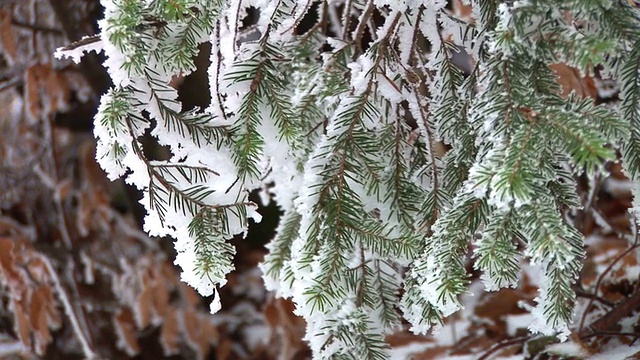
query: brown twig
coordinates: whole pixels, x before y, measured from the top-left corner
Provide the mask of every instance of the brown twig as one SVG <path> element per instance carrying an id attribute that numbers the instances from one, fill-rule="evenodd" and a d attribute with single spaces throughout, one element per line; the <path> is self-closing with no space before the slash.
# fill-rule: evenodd
<path id="1" fill-rule="evenodd" d="M 582 289 L 575 289 L 574 292 L 575 292 L 577 297 L 580 297 L 589 299 L 597 301 L 604 305 L 608 306 L 608 307 L 612 308 L 616 305 L 615 304 L 605 299 Z"/>
<path id="2" fill-rule="evenodd" d="M 487 360 L 494 353 L 506 347 L 507 347 L 523 343 L 532 337 L 531 335 L 524 336 L 515 338 L 505 341 L 500 342 L 494 345 L 485 352 L 483 354 L 478 360 Z"/>
<path id="3" fill-rule="evenodd" d="M 611 311 L 591 325 L 590 328 L 593 331 L 607 330 L 619 320 L 629 314 L 636 306 L 640 306 L 640 291 L 636 289 L 631 297 L 614 307 Z M 594 287 L 594 298 L 591 298 L 582 315 L 578 332 L 578 334 L 582 334 L 587 315 L 593 305 L 595 296 L 597 297 L 599 288 L 605 277 L 621 259 L 633 251 L 640 247 L 639 240 L 639 230 L 636 226 L 636 233 L 633 244 L 626 250 L 620 254 L 610 263 L 602 274 L 598 278 Z M 628 308 L 631 304 L 635 307 Z"/>
<path id="4" fill-rule="evenodd" d="M 71 41 L 89 41 L 82 38 L 82 34 L 87 34 L 90 29 L 85 21 L 80 21 L 71 14 L 78 14 L 73 7 L 73 2 L 62 0 L 48 0 L 55 15 L 58 19 L 64 33 L 67 38 Z M 97 58 L 93 57 L 85 57 L 79 66 L 83 74 L 88 81 L 94 94 L 101 94 L 105 92 L 111 81 L 106 71 Z"/>
<path id="5" fill-rule="evenodd" d="M 43 119 L 44 133 L 45 139 L 48 143 L 51 166 L 51 171 L 52 173 L 50 177 L 52 179 L 54 188 L 54 195 L 52 198 L 58 218 L 58 225 L 63 242 L 68 249 L 73 248 L 68 218 L 63 204 L 58 191 L 61 182 L 59 175 L 59 164 L 56 152 L 56 144 L 53 126 L 53 121 L 51 116 L 46 116 L 46 119 Z"/>
<path id="6" fill-rule="evenodd" d="M 605 315 L 597 320 L 591 325 L 589 327 L 590 332 L 580 338 L 590 337 L 593 333 L 605 333 L 614 327 L 620 320 L 629 315 L 640 306 L 640 291 L 636 290 L 631 296 L 620 303 Z"/>
<path id="7" fill-rule="evenodd" d="M 627 336 L 632 337 L 636 339 L 640 338 L 640 333 L 627 333 L 623 332 L 603 331 L 597 331 L 599 332 L 594 332 L 587 335 L 580 337 L 582 338 L 579 339 L 584 340 L 588 338 L 600 336 L 615 337 L 620 337 Z"/>
<path id="8" fill-rule="evenodd" d="M 81 47 L 99 42 L 101 40 L 100 36 L 96 35 L 92 36 L 90 36 L 84 37 L 79 40 L 72 43 L 62 48 L 62 50 L 67 51 L 75 50 L 76 49 Z"/>
<path id="9" fill-rule="evenodd" d="M 588 192 L 585 203 L 583 207 L 583 214 L 582 223 L 580 227 L 583 234 L 585 234 L 586 224 L 590 222 L 592 217 L 592 211 L 595 205 L 601 182 L 599 172 L 594 175 L 593 183 Z"/>
<path id="10" fill-rule="evenodd" d="M 368 19 L 373 15 L 374 4 L 373 0 L 368 1 L 362 14 L 359 22 L 353 34 L 353 40 L 351 40 L 355 43 L 356 49 L 352 57 L 352 60 L 356 60 L 358 55 L 362 52 L 362 38 Z M 347 29 L 344 30 L 347 31 Z"/>
<path id="11" fill-rule="evenodd" d="M 47 32 L 59 35 L 63 35 L 63 31 L 59 29 L 43 26 L 36 24 L 32 24 L 23 22 L 13 19 L 12 18 L 11 23 L 11 24 L 17 27 L 20 27 L 28 29 L 39 32 Z"/>
<path id="12" fill-rule="evenodd" d="M 85 358 L 90 359 L 96 359 L 97 357 L 90 344 L 90 342 L 83 331 L 81 324 L 75 312 L 70 299 L 48 257 L 40 255 L 38 257 L 46 267 L 49 274 L 50 275 L 59 298 L 62 304 L 63 308 L 71 323 L 73 332 L 75 333 L 81 346 Z"/>

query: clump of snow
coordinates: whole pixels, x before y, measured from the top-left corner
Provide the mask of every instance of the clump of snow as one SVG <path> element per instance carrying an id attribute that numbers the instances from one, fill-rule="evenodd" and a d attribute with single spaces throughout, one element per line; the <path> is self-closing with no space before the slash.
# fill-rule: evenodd
<path id="1" fill-rule="evenodd" d="M 556 335 L 560 341 L 566 341 L 568 338 L 571 332 L 568 327 L 567 323 L 563 322 L 554 326 L 547 321 L 544 309 L 543 297 L 538 297 L 534 300 L 540 304 L 531 310 L 531 313 L 533 317 L 533 321 L 528 328 L 532 333 L 540 333 L 547 336 Z"/>
<path id="2" fill-rule="evenodd" d="M 529 329 L 530 324 L 534 322 L 534 316 L 530 313 L 525 313 L 521 314 L 510 314 L 504 318 L 506 324 L 507 332 L 508 336 L 516 336 L 518 330 L 523 329 Z"/>
<path id="3" fill-rule="evenodd" d="M 546 347 L 545 352 L 549 354 L 560 355 L 564 357 L 570 358 L 582 359 L 589 356 L 589 352 L 583 347 L 579 344 L 574 342 L 569 341 L 563 343 L 553 344 Z"/>
<path id="4" fill-rule="evenodd" d="M 379 94 L 388 100 L 393 104 L 398 104 L 404 99 L 403 94 L 400 90 L 397 84 L 395 84 L 389 75 L 377 74 L 376 78 L 375 78 L 378 86 L 378 90 Z"/>
<path id="5" fill-rule="evenodd" d="M 370 78 L 372 72 L 377 71 L 374 68 L 374 60 L 369 56 L 364 56 L 358 57 L 358 61 L 347 64 L 347 66 L 351 71 L 351 85 L 353 89 L 355 94 L 359 94 L 364 93 L 367 89 L 371 80 Z"/>
<path id="6" fill-rule="evenodd" d="M 622 359 L 626 359 L 633 356 L 640 352 L 640 345 L 633 346 L 629 346 L 625 344 L 621 344 L 614 341 L 605 346 L 606 350 L 600 353 L 587 358 L 587 360 L 607 360 Z"/>

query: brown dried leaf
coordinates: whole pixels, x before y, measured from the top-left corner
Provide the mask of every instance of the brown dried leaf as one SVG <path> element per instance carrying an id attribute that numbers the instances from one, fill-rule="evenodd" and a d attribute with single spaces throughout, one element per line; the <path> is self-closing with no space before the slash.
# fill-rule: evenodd
<path id="1" fill-rule="evenodd" d="M 196 342 L 198 335 L 196 329 L 199 324 L 199 320 L 197 317 L 195 310 L 191 309 L 184 309 L 180 314 L 179 320 L 180 320 L 181 329 L 184 334 L 189 342 Z"/>
<path id="2" fill-rule="evenodd" d="M 472 18 L 472 6 L 463 4 L 461 0 L 455 0 L 452 2 L 453 8 L 453 14 L 458 18 L 466 21 L 470 21 Z"/>
<path id="3" fill-rule="evenodd" d="M 626 240 L 615 237 L 605 238 L 591 245 L 587 249 L 587 255 L 581 278 L 584 285 L 589 286 L 595 284 L 602 271 L 615 259 L 629 248 L 629 244 Z M 618 283 L 624 280 L 634 280 L 629 278 L 629 269 L 640 266 L 638 259 L 638 251 L 631 251 L 622 257 L 609 273 L 605 279 L 605 283 L 613 284 Z"/>
<path id="4" fill-rule="evenodd" d="M 92 99 L 90 98 L 94 95 L 90 85 L 87 80 L 84 76 L 80 71 L 76 71 L 68 70 L 70 71 L 61 72 L 60 75 L 64 76 L 63 82 L 67 85 L 71 92 L 73 92 L 78 101 L 82 103 L 86 103 Z"/>
<path id="5" fill-rule="evenodd" d="M 110 183 L 105 174 L 98 164 L 95 159 L 95 143 L 91 140 L 87 140 L 82 143 L 79 148 L 79 168 L 81 172 L 82 185 L 90 191 L 87 192 L 93 195 L 100 195 L 93 199 L 96 200 L 100 200 L 98 204 L 109 204 L 109 199 L 107 194 L 110 189 Z"/>
<path id="6" fill-rule="evenodd" d="M 177 311 L 173 306 L 168 307 L 165 315 L 163 324 L 161 328 L 160 339 L 160 343 L 163 349 L 165 357 L 176 354 L 180 352 L 179 343 L 180 337 L 179 326 L 178 322 Z"/>
<path id="7" fill-rule="evenodd" d="M 45 68 L 46 70 L 43 84 L 44 86 L 44 90 L 48 96 L 47 98 L 49 101 L 46 108 L 49 114 L 67 109 L 70 91 L 65 77 L 57 71 L 53 69 L 49 63 Z"/>
<path id="8" fill-rule="evenodd" d="M 151 314 L 153 303 L 153 298 L 154 294 L 152 281 L 147 271 L 143 271 L 140 275 L 141 290 L 138 294 L 134 308 L 134 312 L 137 325 L 139 329 L 145 329 L 151 322 Z"/>
<path id="9" fill-rule="evenodd" d="M 55 190 L 55 194 L 56 198 L 62 201 L 66 200 L 69 196 L 69 195 L 73 194 L 72 184 L 70 179 L 64 179 L 58 183 Z"/>
<path id="10" fill-rule="evenodd" d="M 0 273 L 3 277 L 0 277 L 9 287 L 14 294 L 13 297 L 17 293 L 19 294 L 23 292 L 25 288 L 24 284 L 25 280 L 21 271 L 16 267 L 15 248 L 15 241 L 10 238 L 0 238 Z"/>
<path id="11" fill-rule="evenodd" d="M 76 219 L 76 227 L 80 236 L 85 237 L 89 235 L 90 230 L 92 223 L 92 215 L 94 211 L 94 208 L 90 199 L 90 195 L 86 191 L 82 191 L 78 197 L 77 210 L 78 208 Z"/>
<path id="12" fill-rule="evenodd" d="M 181 282 L 179 285 L 180 291 L 182 294 L 183 299 L 186 300 L 187 304 L 191 307 L 197 307 L 200 303 L 202 299 L 198 293 L 193 289 L 184 283 Z"/>
<path id="13" fill-rule="evenodd" d="M 497 292 L 486 292 L 482 294 L 477 305 L 474 309 L 474 313 L 478 318 L 487 319 L 481 323 L 497 337 L 503 338 L 508 335 L 505 319 L 505 315 L 521 314 L 527 312 L 518 306 L 518 302 L 528 298 L 527 294 L 515 289 L 502 289 Z"/>
<path id="14" fill-rule="evenodd" d="M 52 339 L 50 328 L 58 328 L 61 324 L 61 317 L 56 308 L 51 288 L 47 285 L 40 285 L 31 294 L 29 306 L 29 316 L 31 328 L 34 339 L 34 347 L 37 354 L 42 355 L 46 352 L 47 346 L 51 343 Z"/>
<path id="15" fill-rule="evenodd" d="M 18 239 L 0 238 L 0 276 L 9 287 L 9 307 L 13 316 L 14 329 L 19 339 L 26 348 L 33 348 L 36 354 L 43 355 L 53 339 L 50 330 L 61 326 L 62 320 L 55 303 L 52 289 L 48 284 L 49 276 L 45 265 L 39 258 L 34 256 L 34 251 L 30 244 Z"/>
<path id="16" fill-rule="evenodd" d="M 13 314 L 14 324 L 14 330 L 22 344 L 27 348 L 31 348 L 32 342 L 30 335 L 31 333 L 31 329 L 28 316 L 25 311 L 25 306 L 21 303 L 27 300 L 23 298 L 22 301 L 11 297 L 9 304 L 9 309 Z"/>
<path id="17" fill-rule="evenodd" d="M 421 335 L 416 335 L 410 332 L 404 331 L 398 331 L 385 337 L 385 341 L 393 348 L 398 348 L 404 346 L 412 344 L 421 344 L 434 343 L 433 338 L 427 336 Z"/>
<path id="18" fill-rule="evenodd" d="M 215 345 L 219 341 L 220 335 L 216 327 L 211 320 L 211 315 L 207 313 L 203 312 L 198 313 L 200 320 L 201 324 L 200 339 L 200 343 L 202 347 L 208 349 L 204 355 L 206 359 L 207 354 L 208 355 L 211 345 Z"/>
<path id="19" fill-rule="evenodd" d="M 28 67 L 25 73 L 25 95 L 24 99 L 26 103 L 26 107 L 32 119 L 37 119 L 40 117 L 42 110 L 40 99 L 40 92 L 39 75 L 40 65 L 34 65 L 29 67 Z"/>
<path id="20" fill-rule="evenodd" d="M 216 359 L 222 360 L 233 359 L 232 355 L 233 353 L 233 343 L 232 339 L 228 338 L 224 338 L 216 348 Z"/>
<path id="21" fill-rule="evenodd" d="M 164 317 L 167 313 L 169 307 L 170 293 L 167 287 L 166 283 L 166 279 L 162 277 L 163 274 L 159 272 L 156 272 L 156 276 L 161 276 L 155 278 L 153 289 L 153 308 L 157 316 Z"/>
<path id="22" fill-rule="evenodd" d="M 113 320 L 116 335 L 118 339 L 117 346 L 124 351 L 130 356 L 135 356 L 140 352 L 140 348 L 137 337 L 136 338 L 135 324 L 131 310 L 123 307 L 115 316 Z"/>
<path id="23" fill-rule="evenodd" d="M 160 272 L 161 272 L 164 283 L 168 288 L 168 290 L 173 291 L 179 284 L 183 284 L 179 279 L 176 273 L 176 270 L 172 263 L 168 261 L 164 261 L 161 265 Z"/>
<path id="24" fill-rule="evenodd" d="M 53 69 L 49 63 L 43 64 L 35 64 L 28 67 L 25 73 L 25 97 L 26 107 L 32 119 L 37 119 L 43 115 L 47 115 L 66 109 L 70 91 L 63 76 Z"/>
<path id="25" fill-rule="evenodd" d="M 271 330 L 271 338 L 268 344 L 271 347 L 265 351 L 271 351 L 273 356 L 278 356 L 283 359 L 293 359 L 297 354 L 308 350 L 307 344 L 302 339 L 305 333 L 306 325 L 305 321 L 301 317 L 294 315 L 295 306 L 292 301 L 285 299 L 272 299 L 266 305 L 263 313 Z"/>
<path id="26" fill-rule="evenodd" d="M 40 283 L 48 282 L 50 279 L 49 271 L 46 265 L 40 256 L 30 260 L 27 265 L 27 269 L 30 276 L 33 279 L 37 282 Z"/>
<path id="27" fill-rule="evenodd" d="M 278 326 L 280 321 L 279 312 L 275 301 L 272 301 L 266 305 L 264 310 L 263 313 L 268 325 L 273 328 L 274 327 Z"/>
<path id="28" fill-rule="evenodd" d="M 5 217 L 0 217 L 0 237 L 23 237 L 23 229 L 21 225 L 15 221 L 9 218 Z"/>
<path id="29" fill-rule="evenodd" d="M 562 96 L 567 97 L 571 92 L 575 90 L 576 94 L 582 97 L 589 97 L 596 99 L 598 94 L 596 86 L 593 78 L 589 76 L 582 78 L 578 70 L 562 63 L 551 64 L 550 67 L 558 76 L 558 83 L 563 87 Z"/>
<path id="30" fill-rule="evenodd" d="M 431 360 L 441 358 L 449 352 L 451 348 L 447 346 L 435 346 L 423 351 L 418 353 L 411 354 L 411 359 L 416 360 Z"/>
<path id="31" fill-rule="evenodd" d="M 17 48 L 11 22 L 11 14 L 6 10 L 0 10 L 0 40 L 2 47 L 4 53 L 7 58 L 8 62 L 11 64 L 15 63 L 17 58 Z"/>
<path id="32" fill-rule="evenodd" d="M 188 346 L 194 350 L 198 359 L 205 359 L 208 355 L 211 349 L 211 345 L 217 343 L 219 338 L 219 334 L 217 330 L 210 321 L 210 316 L 204 315 L 191 308 L 187 308 L 182 311 L 179 320 L 181 331 Z"/>

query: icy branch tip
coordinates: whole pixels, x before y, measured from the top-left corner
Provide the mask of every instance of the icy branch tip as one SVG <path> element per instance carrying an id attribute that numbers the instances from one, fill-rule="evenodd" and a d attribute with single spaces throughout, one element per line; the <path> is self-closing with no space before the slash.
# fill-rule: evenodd
<path id="1" fill-rule="evenodd" d="M 210 305 L 210 313 L 213 314 L 217 313 L 221 308 L 221 304 L 220 297 L 218 293 L 217 289 L 214 288 L 214 298 Z"/>
<path id="2" fill-rule="evenodd" d="M 68 58 L 72 59 L 73 62 L 77 64 L 85 53 L 92 51 L 98 53 L 103 50 L 103 45 L 102 41 L 100 37 L 96 35 L 92 36 L 86 36 L 79 40 L 74 42 L 69 45 L 63 47 L 57 48 L 54 55 L 57 59 Z"/>

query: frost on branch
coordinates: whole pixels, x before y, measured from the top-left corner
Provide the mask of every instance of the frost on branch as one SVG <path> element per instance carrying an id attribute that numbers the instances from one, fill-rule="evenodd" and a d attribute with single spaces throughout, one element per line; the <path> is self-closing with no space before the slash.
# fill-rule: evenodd
<path id="1" fill-rule="evenodd" d="M 472 1 L 470 13 L 462 18 L 443 1 L 397 2 L 349 0 L 345 2 L 275 1 L 256 2 L 104 0 L 101 40 L 114 86 L 102 99 L 94 130 L 98 141 L 97 159 L 112 179 L 120 177 L 144 191 L 145 229 L 152 235 L 174 237 L 183 279 L 205 296 L 214 293 L 233 269 L 231 237 L 247 231 L 248 218 L 261 219 L 247 193 L 260 188 L 277 202 L 284 213 L 262 267 L 267 288 L 292 300 L 308 324 L 306 338 L 318 358 L 385 358 L 389 352 L 383 337 L 402 326 L 401 313 L 416 333 L 423 333 L 463 307 L 461 296 L 467 294 L 474 268 L 488 292 L 518 285 L 523 259 L 540 269 L 541 279 L 531 331 L 567 338 L 576 302 L 573 288 L 585 257 L 583 238 L 564 215 L 571 208 L 579 207 L 575 176 L 600 174 L 620 146 L 628 174 L 636 180 L 640 170 L 640 120 L 639 65 L 637 11 L 620 1 L 602 6 L 584 1 Z M 585 75 L 598 68 L 621 81 L 623 98 L 619 108 L 596 106 L 592 100 L 564 91 L 556 77 L 559 62 Z M 199 43 L 211 41 L 209 76 L 212 102 L 207 109 L 184 112 L 170 79 L 192 73 Z M 147 132 L 172 153 L 167 160 L 148 159 L 139 138 Z M 249 25 L 248 7 L 258 9 L 258 18 Z"/>

